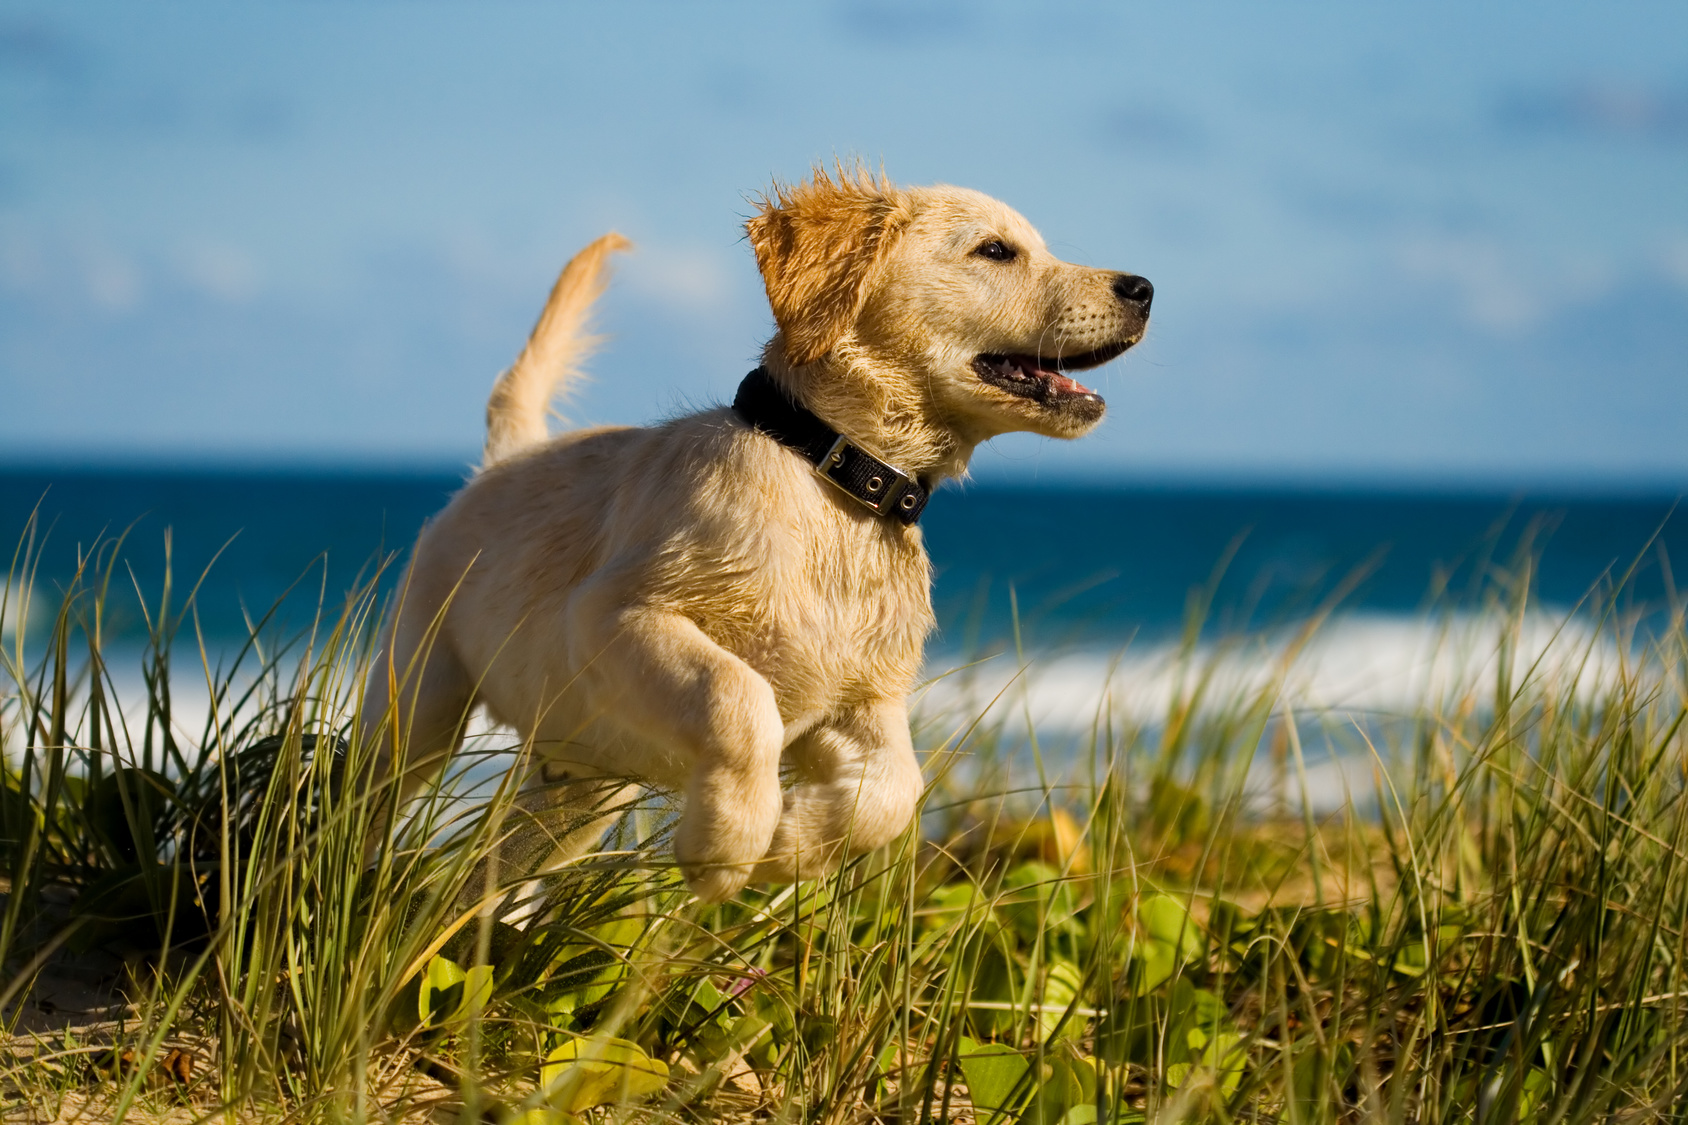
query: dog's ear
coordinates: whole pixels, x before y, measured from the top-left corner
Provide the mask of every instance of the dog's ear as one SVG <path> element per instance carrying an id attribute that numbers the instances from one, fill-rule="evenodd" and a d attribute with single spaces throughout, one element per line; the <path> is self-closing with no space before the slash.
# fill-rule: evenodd
<path id="1" fill-rule="evenodd" d="M 796 367 L 820 359 L 852 325 L 859 314 L 879 268 L 908 218 L 907 199 L 882 177 L 876 178 L 864 170 L 839 168 L 836 181 L 817 166 L 811 181 L 793 186 L 776 185 L 746 226 L 776 322 L 782 331 L 787 360 Z"/>

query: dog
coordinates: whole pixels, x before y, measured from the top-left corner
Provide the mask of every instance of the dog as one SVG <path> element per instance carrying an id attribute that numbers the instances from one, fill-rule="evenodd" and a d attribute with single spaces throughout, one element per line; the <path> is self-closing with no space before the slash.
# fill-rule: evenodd
<path id="1" fill-rule="evenodd" d="M 901 188 L 860 168 L 839 167 L 769 191 L 745 225 L 777 327 L 733 407 L 704 410 L 646 428 L 601 427 L 548 436 L 548 404 L 574 381 L 594 341 L 584 333 L 589 310 L 606 285 L 608 258 L 629 244 L 613 232 L 585 248 L 563 271 L 523 353 L 492 389 L 483 467 L 421 532 L 363 698 L 361 724 L 382 773 L 401 795 L 413 792 L 457 747 L 474 704 L 520 733 L 538 765 L 533 779 L 565 807 L 615 778 L 683 792 L 672 845 L 682 874 L 700 900 L 720 901 L 755 883 L 804 881 L 898 837 L 910 824 L 923 790 L 906 711 L 934 619 L 918 513 L 938 483 L 962 476 L 979 444 L 1012 430 L 1071 440 L 1094 430 L 1106 410 L 1101 396 L 1068 373 L 1106 363 L 1143 339 L 1154 289 L 1142 276 L 1061 262 L 1020 214 L 982 193 L 948 186 Z M 549 847 L 552 868 L 596 843 L 605 820 L 589 811 Z"/>

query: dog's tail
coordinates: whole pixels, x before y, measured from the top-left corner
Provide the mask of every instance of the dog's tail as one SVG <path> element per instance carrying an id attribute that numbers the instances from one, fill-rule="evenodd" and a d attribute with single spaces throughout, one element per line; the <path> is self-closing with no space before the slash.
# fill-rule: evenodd
<path id="1" fill-rule="evenodd" d="M 551 401 L 580 375 L 580 366 L 602 340 L 585 333 L 589 311 L 607 284 L 609 254 L 632 247 L 630 241 L 612 231 L 586 246 L 563 268 L 524 350 L 496 382 L 487 404 L 487 435 L 482 464 L 483 469 L 549 437 L 547 421 Z"/>

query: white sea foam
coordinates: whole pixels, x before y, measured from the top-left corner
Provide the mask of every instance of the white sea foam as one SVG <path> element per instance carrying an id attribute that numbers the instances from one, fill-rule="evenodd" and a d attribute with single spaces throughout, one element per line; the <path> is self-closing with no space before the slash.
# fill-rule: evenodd
<path id="1" fill-rule="evenodd" d="M 1612 638 L 1581 618 L 1535 613 L 1516 621 L 1492 616 L 1414 617 L 1358 614 L 1333 619 L 1303 639 L 1292 633 L 1182 647 L 1175 642 L 1136 644 L 1117 650 L 1070 650 L 1035 655 L 1022 665 L 1008 653 L 968 665 L 951 654 L 936 653 L 929 662 L 930 680 L 912 702 L 917 721 L 930 732 L 960 731 L 979 719 L 1008 731 L 1034 729 L 1045 746 L 1083 738 L 1104 722 L 1118 729 L 1154 728 L 1201 691 L 1197 711 L 1259 700 L 1280 714 L 1292 712 L 1302 724 L 1362 722 L 1455 710 L 1463 699 L 1492 700 L 1503 669 L 1513 686 L 1531 680 L 1587 698 L 1614 680 L 1626 657 Z M 1373 787 L 1371 760 L 1313 755 L 1307 765 L 1306 786 L 1310 805 L 1326 810 L 1369 798 Z M 174 734 L 182 746 L 198 746 L 213 708 L 208 676 L 184 651 L 179 653 L 171 686 Z M 113 690 L 136 743 L 147 706 L 139 649 L 107 652 Z M 498 730 L 480 718 L 470 729 L 485 745 L 514 744 L 513 733 Z"/>
<path id="2" fill-rule="evenodd" d="M 1292 633 L 1184 647 L 1174 642 L 1130 646 L 1119 651 L 1072 651 L 1043 654 L 1021 662 L 1008 654 L 966 666 L 953 657 L 933 660 L 934 678 L 915 701 L 915 713 L 931 730 L 960 732 L 976 722 L 1002 729 L 1012 745 L 1016 732 L 1034 731 L 1061 774 L 1061 740 L 1082 743 L 1104 726 L 1117 731 L 1155 729 L 1185 707 L 1198 713 L 1260 704 L 1280 718 L 1292 714 L 1309 745 L 1304 768 L 1287 779 L 1259 756 L 1253 764 L 1247 787 L 1260 797 L 1285 784 L 1291 804 L 1305 802 L 1315 813 L 1366 805 L 1376 796 L 1378 762 L 1368 753 L 1343 752 L 1340 740 L 1318 737 L 1320 730 L 1371 730 L 1392 719 L 1444 714 L 1492 703 L 1503 673 L 1512 690 L 1528 683 L 1587 699 L 1615 682 L 1626 658 L 1616 642 L 1584 619 L 1538 613 L 1517 620 L 1494 616 L 1422 617 L 1355 615 L 1333 619 L 1306 637 Z"/>
<path id="3" fill-rule="evenodd" d="M 197 748 L 203 740 L 213 714 L 213 682 L 226 678 L 217 668 L 215 654 L 211 659 L 211 672 L 184 645 L 174 655 L 169 686 L 170 696 L 171 731 L 179 746 Z M 148 691 L 143 671 L 144 652 L 139 646 L 113 645 L 104 650 L 107 697 L 116 701 L 118 721 L 127 727 L 127 739 L 139 746 L 148 709 Z M 236 707 L 245 691 L 254 681 L 253 675 L 236 673 L 230 679 L 230 689 L 221 692 L 214 708 L 218 726 L 235 719 L 235 729 L 252 716 L 249 701 L 237 714 Z M 469 728 L 469 735 L 479 737 L 500 732 L 478 712 Z M 341 726 L 352 717 L 349 709 L 342 714 L 325 717 L 330 726 Z M 87 698 L 85 677 L 75 684 L 76 698 Z M 0 699 L 15 689 L 11 684 L 0 685 Z M 291 669 L 284 659 L 282 666 L 284 687 Z"/>
<path id="4" fill-rule="evenodd" d="M 1531 614 L 1518 621 L 1489 616 L 1416 617 L 1363 615 L 1335 618 L 1304 638 L 1294 633 L 1200 644 L 1186 649 L 1176 642 L 1131 645 L 1118 651 L 1086 650 L 1038 654 L 1021 663 L 1008 653 L 968 665 L 952 655 L 930 661 L 934 678 L 916 701 L 923 714 L 958 718 L 1010 714 L 1042 731 L 1085 733 L 1100 720 L 1146 726 L 1157 724 L 1202 684 L 1201 703 L 1212 708 L 1271 693 L 1278 705 L 1305 715 L 1336 712 L 1400 716 L 1453 705 L 1457 696 L 1492 699 L 1503 669 L 1514 686 L 1530 679 L 1585 694 L 1611 682 L 1623 660 L 1617 644 L 1582 619 Z"/>
<path id="5" fill-rule="evenodd" d="M 7 579 L 0 577 L 0 643 L 10 646 L 16 643 L 20 621 L 26 621 L 31 607 L 24 599 L 28 588 L 11 584 Z"/>

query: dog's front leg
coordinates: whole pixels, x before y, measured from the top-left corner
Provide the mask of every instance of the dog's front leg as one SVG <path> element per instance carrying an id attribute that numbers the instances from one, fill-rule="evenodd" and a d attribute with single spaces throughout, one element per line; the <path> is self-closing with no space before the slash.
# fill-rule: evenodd
<path id="1" fill-rule="evenodd" d="M 924 784 L 912 747 L 905 702 L 899 698 L 863 704 L 807 733 L 791 747 L 790 757 L 804 776 L 800 783 L 785 794 L 783 812 L 767 854 L 754 872 L 755 881 L 787 883 L 819 877 L 835 870 L 846 854 L 859 854 L 890 842 L 905 830 L 914 815 Z"/>
<path id="2" fill-rule="evenodd" d="M 626 608 L 611 582 L 587 583 L 570 602 L 570 644 L 593 710 L 624 728 L 681 753 L 689 764 L 683 812 L 675 835 L 675 854 L 693 891 L 705 900 L 720 901 L 740 891 L 768 847 L 780 815 L 779 759 L 784 742 L 784 726 L 771 685 L 749 665 L 714 642 L 692 620 L 675 613 L 643 607 Z"/>

